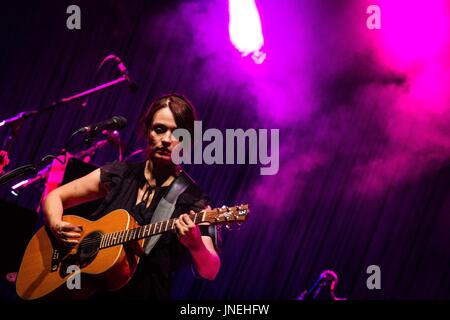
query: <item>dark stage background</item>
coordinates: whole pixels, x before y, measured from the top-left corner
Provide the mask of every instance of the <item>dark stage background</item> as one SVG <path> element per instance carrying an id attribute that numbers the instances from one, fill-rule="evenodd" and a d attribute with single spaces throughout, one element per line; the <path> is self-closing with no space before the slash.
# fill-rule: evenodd
<path id="1" fill-rule="evenodd" d="M 293 299 L 312 284 L 322 270 L 333 269 L 340 277 L 337 294 L 352 299 L 450 299 L 450 154 L 448 77 L 440 76 L 450 69 L 447 60 L 433 59 L 441 67 L 439 77 L 426 78 L 428 55 L 416 57 L 420 62 L 411 67 L 400 57 L 386 58 L 389 48 L 382 49 L 383 33 L 371 33 L 365 26 L 367 1 L 257 1 L 263 24 L 267 61 L 258 66 L 239 56 L 228 39 L 226 1 L 9 1 L 0 8 L 0 119 L 6 119 L 22 111 L 43 107 L 56 100 L 87 89 L 92 83 L 96 67 L 105 56 L 112 53 L 122 58 L 139 89 L 133 94 L 125 83 L 93 95 L 84 109 L 78 101 L 25 121 L 11 148 L 9 170 L 57 152 L 77 128 L 118 115 L 128 118 L 128 126 L 120 132 L 126 156 L 143 146 L 136 133 L 139 118 L 148 104 L 158 95 L 174 91 L 187 95 L 198 109 L 205 128 L 280 129 L 280 171 L 274 176 L 260 176 L 260 165 L 192 165 L 185 168 L 209 194 L 216 206 L 249 203 L 252 211 L 248 221 L 237 231 L 223 231 L 222 268 L 216 280 L 211 282 L 194 279 L 189 269 L 176 274 L 173 298 L 214 299 Z M 17 270 L 25 241 L 35 221 L 28 214 L 16 212 L 1 204 L 3 248 L 16 246 L 6 261 L 2 259 L 2 275 Z M 35 211 L 42 189 L 42 183 L 23 190 L 17 198 L 10 194 L 8 186 L 2 186 L 0 196 L 5 201 Z M 81 7 L 81 30 L 68 30 L 66 8 L 73 3 Z M 366 268 L 377 264 L 381 270 L 381 290 L 368 290 Z M 117 149 L 112 145 L 98 151 L 92 161 L 98 165 L 117 159 Z M 118 75 L 111 63 L 102 69 L 94 83 L 101 83 Z M 419 75 L 439 84 L 434 91 L 418 88 Z M 0 131 L 1 140 L 7 134 L 4 126 Z M 22 224 L 28 232 L 18 232 Z"/>

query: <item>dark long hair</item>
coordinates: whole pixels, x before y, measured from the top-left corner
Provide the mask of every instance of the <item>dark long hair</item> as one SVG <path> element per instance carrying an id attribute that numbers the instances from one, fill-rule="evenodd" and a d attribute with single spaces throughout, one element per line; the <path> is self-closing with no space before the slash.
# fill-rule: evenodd
<path id="1" fill-rule="evenodd" d="M 170 93 L 156 98 L 150 105 L 141 120 L 141 130 L 142 136 L 148 137 L 148 136 L 155 113 L 159 110 L 167 107 L 171 110 L 178 128 L 183 128 L 189 131 L 192 137 L 193 136 L 194 122 L 197 118 L 197 113 L 191 102 L 183 95 L 175 93 Z"/>

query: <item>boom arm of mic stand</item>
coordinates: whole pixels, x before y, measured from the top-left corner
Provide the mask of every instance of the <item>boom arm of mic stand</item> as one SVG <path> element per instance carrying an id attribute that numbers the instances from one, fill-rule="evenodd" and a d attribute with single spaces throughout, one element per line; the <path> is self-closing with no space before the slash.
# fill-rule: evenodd
<path id="1" fill-rule="evenodd" d="M 71 96 L 66 98 L 63 98 L 59 100 L 54 102 L 48 106 L 37 110 L 22 112 L 11 118 L 0 121 L 0 127 L 5 125 L 12 124 L 30 117 L 50 110 L 57 106 L 64 104 L 71 101 L 85 96 L 104 89 L 115 85 L 128 80 L 124 75 L 116 79 L 105 83 L 77 94 Z"/>
<path id="2" fill-rule="evenodd" d="M 115 85 L 125 81 L 127 81 L 126 76 L 122 76 L 118 78 L 95 87 L 69 97 L 61 99 L 61 100 L 55 102 L 54 105 L 56 105 L 62 103 L 66 103 L 71 101 L 85 96 L 104 89 Z"/>
<path id="3" fill-rule="evenodd" d="M 77 94 L 59 100 L 54 102 L 48 106 L 37 110 L 22 112 L 11 118 L 0 121 L 0 127 L 7 125 L 14 125 L 25 119 L 38 114 L 51 110 L 57 106 L 62 105 L 76 99 L 89 95 L 93 93 L 107 88 L 113 86 L 122 82 L 127 81 L 126 75 L 122 75 L 122 76 L 114 80 L 105 83 Z M 33 165 L 26 165 L 28 166 L 19 167 L 0 177 L 0 185 L 1 185 L 22 175 L 36 170 L 35 167 L 32 171 Z M 3 146 L 11 144 L 12 136 L 10 133 L 4 142 Z M 14 134 L 16 134 L 16 130 L 14 130 Z"/>

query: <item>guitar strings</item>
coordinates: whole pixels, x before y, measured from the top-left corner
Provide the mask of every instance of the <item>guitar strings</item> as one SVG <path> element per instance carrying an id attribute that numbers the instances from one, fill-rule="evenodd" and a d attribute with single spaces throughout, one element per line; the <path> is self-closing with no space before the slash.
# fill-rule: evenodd
<path id="1" fill-rule="evenodd" d="M 157 226 L 157 224 L 161 222 L 157 222 L 155 223 L 154 223 L 136 228 L 120 231 L 117 233 L 124 233 L 130 230 L 136 230 L 150 226 L 149 230 L 151 230 L 154 225 L 156 230 Z M 83 241 L 79 244 L 87 244 L 94 243 L 98 241 L 100 241 L 101 243 L 102 238 L 108 235 L 113 234 L 116 232 L 114 232 L 110 233 L 102 234 L 100 240 L 94 239 Z M 198 217 L 198 215 L 202 212 L 198 212 L 193 215 L 189 215 L 194 218 L 194 221 L 196 221 Z M 162 233 L 166 231 L 172 230 L 174 229 L 173 225 L 169 230 L 161 231 L 159 233 Z M 158 233 L 154 233 L 152 232 L 153 233 L 145 237 L 149 237 L 158 234 Z M 124 242 L 135 240 L 139 240 L 137 239 L 130 239 Z M 165 220 L 168 221 L 168 225 L 173 219 L 169 219 L 171 220 Z M 114 239 L 116 239 L 122 236 L 123 235 L 119 235 Z M 165 222 L 164 220 L 163 223 Z M 139 231 L 138 234 L 140 233 Z"/>
<path id="2" fill-rule="evenodd" d="M 100 239 L 92 239 L 84 241 L 82 240 L 79 245 L 80 246 L 94 244 L 97 242 L 100 244 L 104 237 L 111 234 L 113 234 L 116 232 L 111 232 L 113 233 L 109 233 L 103 234 L 101 235 Z M 154 225 L 156 231 L 156 225 L 161 222 L 157 222 L 155 223 L 154 223 L 136 228 L 124 230 L 118 232 L 118 236 L 113 240 L 115 240 L 121 237 L 121 236 L 125 238 L 125 236 L 120 235 L 120 233 L 124 233 L 130 230 L 136 230 L 150 226 L 149 231 Z M 202 212 L 198 212 L 190 216 L 191 218 L 193 217 L 195 224 L 197 221 L 197 219 Z M 117 244 L 135 240 L 140 240 L 138 239 L 128 239 L 124 241 L 123 240 L 118 243 Z M 152 236 L 158 234 L 158 233 L 153 233 L 153 232 L 147 236 L 143 237 L 144 238 Z M 158 232 L 161 233 L 174 229 L 173 224 L 172 223 L 172 227 L 168 230 L 161 232 L 162 231 Z M 175 219 L 169 219 L 171 220 L 166 220 L 169 222 Z M 139 231 L 138 234 L 140 233 Z"/>
<path id="3" fill-rule="evenodd" d="M 82 240 L 80 244 L 80 245 L 85 244 L 91 244 L 97 242 L 101 242 L 104 237 L 111 234 L 115 234 L 113 233 L 115 232 L 111 233 L 102 234 L 100 239 L 91 239 L 84 241 Z M 136 230 L 140 228 L 136 228 L 134 229 L 128 229 L 123 231 L 119 231 L 119 233 L 124 233 L 129 230 Z M 158 234 L 158 233 L 153 233 L 152 231 L 152 234 L 148 234 L 150 235 L 144 237 L 144 238 L 152 236 Z M 138 239 L 129 239 L 125 241 L 121 240 L 124 242 L 126 242 L 136 240 L 140 240 Z M 113 239 L 117 239 L 121 237 L 126 238 L 121 235 L 119 235 Z M 173 228 L 170 229 L 165 231 L 173 230 Z M 164 231 L 160 232 L 159 233 L 163 233 Z"/>

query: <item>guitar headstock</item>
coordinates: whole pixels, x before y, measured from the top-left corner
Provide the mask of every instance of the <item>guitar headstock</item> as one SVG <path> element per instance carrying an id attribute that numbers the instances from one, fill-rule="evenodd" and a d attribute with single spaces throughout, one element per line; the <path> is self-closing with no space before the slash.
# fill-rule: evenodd
<path id="1" fill-rule="evenodd" d="M 202 220 L 209 223 L 214 224 L 224 224 L 224 223 L 228 224 L 235 223 L 239 224 L 247 219 L 249 212 L 248 204 L 244 204 L 238 206 L 228 207 L 224 206 L 220 208 L 216 208 L 211 210 L 206 210 L 204 218 Z"/>

